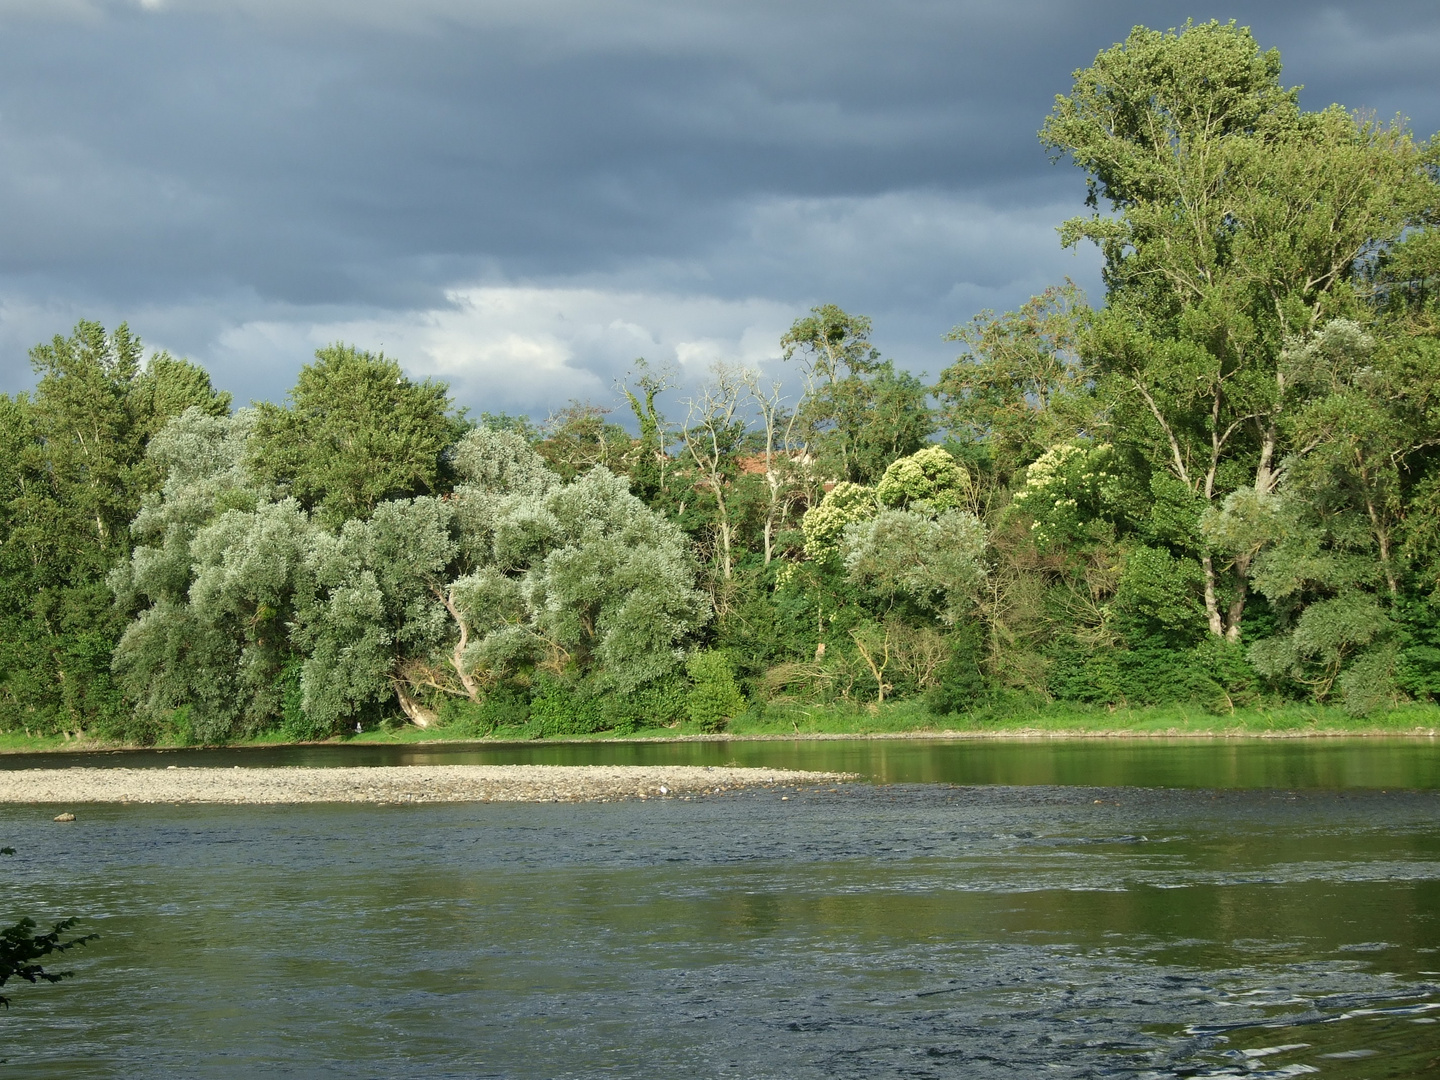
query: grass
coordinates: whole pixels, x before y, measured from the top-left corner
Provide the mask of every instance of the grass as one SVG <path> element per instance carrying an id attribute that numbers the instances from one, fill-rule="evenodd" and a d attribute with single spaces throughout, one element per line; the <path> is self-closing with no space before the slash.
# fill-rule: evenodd
<path id="1" fill-rule="evenodd" d="M 1242 737 L 1437 734 L 1440 730 L 1440 704 L 1407 704 L 1364 718 L 1351 717 L 1339 708 L 1294 704 L 1248 708 L 1217 716 L 1194 704 L 1127 708 L 1054 704 L 983 708 L 967 714 L 935 717 L 917 700 L 901 700 L 878 707 L 839 703 L 823 705 L 773 704 L 734 719 L 722 736 L 743 738 L 828 736 L 885 737 L 943 735 L 998 737 L 1039 734 L 1049 736 L 1153 736 Z M 415 744 L 440 741 L 474 741 L 482 736 L 472 730 L 454 727 L 424 729 L 399 724 L 327 740 L 334 743 L 375 744 Z M 0 732 L 0 753 L 113 749 L 123 744 L 82 736 L 35 736 Z M 573 741 L 706 737 L 695 725 L 684 724 L 644 729 L 624 735 L 613 732 L 553 737 Z M 269 733 L 234 744 L 248 746 L 283 745 L 289 740 L 279 733 Z M 501 729 L 487 737 L 494 740 L 524 739 L 524 731 Z"/>

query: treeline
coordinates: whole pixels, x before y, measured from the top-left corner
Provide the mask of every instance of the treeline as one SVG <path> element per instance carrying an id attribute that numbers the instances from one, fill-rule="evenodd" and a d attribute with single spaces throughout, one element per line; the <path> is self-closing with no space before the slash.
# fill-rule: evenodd
<path id="1" fill-rule="evenodd" d="M 1336 106 L 1307 113 L 1280 80 L 1280 59 L 1232 24 L 1209 23 L 1164 33 L 1139 28 L 1083 70 L 1043 124 L 1041 141 L 1085 170 L 1091 214 L 1062 224 L 1064 243 L 1096 242 L 1104 254 L 1105 303 L 1094 308 L 1067 282 L 1007 314 L 984 313 L 952 333 L 963 355 L 928 386 L 873 347 L 868 320 L 825 305 L 795 323 L 779 342 L 799 395 L 722 365 L 676 416 L 663 414 L 672 378 L 639 362 L 613 411 L 579 403 L 536 428 L 527 418 L 457 413 L 443 384 L 410 381 L 393 360 L 340 345 L 319 351 L 283 404 L 235 410 L 197 366 L 160 354 L 143 364 L 137 339 L 90 324 L 33 351 L 37 389 L 0 402 L 0 728 L 213 742 L 271 730 L 311 738 L 400 718 L 480 733 L 622 730 L 685 721 L 709 730 L 773 701 L 874 703 L 920 694 L 937 714 L 1045 700 L 1106 704 L 1193 701 L 1217 711 L 1281 700 L 1341 703 L 1354 714 L 1440 694 L 1440 189 L 1436 146 Z"/>

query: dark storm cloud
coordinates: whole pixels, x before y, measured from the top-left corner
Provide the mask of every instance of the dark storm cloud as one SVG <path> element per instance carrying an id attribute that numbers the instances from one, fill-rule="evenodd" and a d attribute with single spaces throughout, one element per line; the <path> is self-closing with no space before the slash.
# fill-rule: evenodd
<path id="1" fill-rule="evenodd" d="M 6 385 L 29 378 L 18 349 L 81 313 L 128 315 L 139 330 L 217 366 L 221 380 L 253 393 L 281 391 L 315 327 L 399 325 L 456 308 L 455 288 L 479 282 L 617 291 L 640 313 L 675 295 L 713 297 L 720 306 L 760 297 L 793 311 L 825 298 L 877 315 L 877 328 L 933 368 L 946 351 L 938 336 L 983 304 L 1012 304 L 1065 272 L 1093 285 L 1094 257 L 1059 253 L 1051 229 L 1079 203 L 1082 181 L 1068 166 L 1050 166 L 1034 132 L 1071 72 L 1138 23 L 1170 27 L 1186 18 L 1235 17 L 1284 53 L 1287 81 L 1306 83 L 1305 102 L 1407 112 L 1422 134 L 1440 126 L 1434 63 L 1440 55 L 1440 14 L 1433 4 L 1246 3 L 1221 9 L 1160 3 L 529 3 L 205 2 L 28 4 L 0 2 L 0 337 Z M 570 343 L 576 369 L 605 368 L 606 360 Z"/>

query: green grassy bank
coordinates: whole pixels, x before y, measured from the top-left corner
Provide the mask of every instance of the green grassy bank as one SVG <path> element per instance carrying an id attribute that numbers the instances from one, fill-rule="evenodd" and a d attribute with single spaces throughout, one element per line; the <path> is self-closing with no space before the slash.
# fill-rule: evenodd
<path id="1" fill-rule="evenodd" d="M 1004 709 L 982 709 L 971 713 L 939 717 L 927 711 L 919 701 L 901 701 L 878 707 L 775 705 L 745 713 L 716 735 L 687 724 L 641 729 L 634 732 L 555 736 L 555 740 L 580 741 L 669 738 L 884 737 L 1011 737 L 1039 735 L 1049 737 L 1258 737 L 1440 735 L 1440 704 L 1407 704 L 1363 718 L 1350 717 L 1342 709 L 1308 705 L 1247 708 L 1218 716 L 1198 706 L 1174 705 L 1115 709 L 1058 704 Z M 487 739 L 505 742 L 533 737 L 524 728 L 500 728 L 485 732 L 462 726 L 423 729 L 399 724 L 333 739 L 332 743 L 415 743 Z M 0 732 L 0 753 L 111 749 L 122 745 L 85 737 L 37 736 Z M 233 745 L 283 745 L 289 740 L 274 732 Z"/>

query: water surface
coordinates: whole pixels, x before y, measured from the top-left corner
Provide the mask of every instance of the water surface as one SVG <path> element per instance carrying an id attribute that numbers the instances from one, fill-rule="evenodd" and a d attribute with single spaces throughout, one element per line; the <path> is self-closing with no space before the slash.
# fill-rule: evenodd
<path id="1" fill-rule="evenodd" d="M 739 765 L 855 772 L 884 783 L 918 783 L 1314 789 L 1377 788 L 1440 789 L 1440 739 L 1387 737 L 1299 739 L 1020 739 L 1014 740 L 860 739 L 725 741 L 450 743 L 419 746 L 366 744 L 0 755 L 0 769 L 124 766 L 134 768 L 180 766 L 353 766 L 463 764 Z"/>
<path id="2" fill-rule="evenodd" d="M 0 1025 L 2 1072 L 28 1077 L 743 1077 L 750 1078 L 1299 1076 L 1367 1078 L 1434 1075 L 1440 1042 L 1440 792 L 1290 783 L 1283 789 L 1219 790 L 1193 787 L 862 785 L 617 804 L 237 807 L 83 805 L 73 826 L 51 823 L 52 807 L 0 806 L 0 838 L 20 849 L 0 875 L 0 910 L 52 917 L 78 912 L 103 937 L 73 962 L 77 978 L 54 988 L 21 986 Z M 1433 761 L 1408 773 L 1381 757 L 1359 766 L 1326 757 L 1302 767 L 1238 758 L 1226 776 L 1322 780 L 1399 775 L 1433 789 Z M 1082 768 L 1058 753 L 1031 765 L 988 749 L 988 776 Z M 888 770 L 927 768 L 911 743 L 876 747 Z M 1146 755 L 1120 768 L 1163 779 L 1182 767 Z M 723 759 L 790 751 L 770 743 L 719 746 Z"/>

